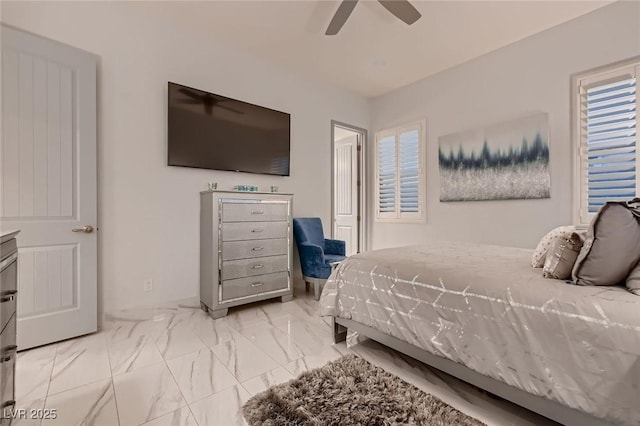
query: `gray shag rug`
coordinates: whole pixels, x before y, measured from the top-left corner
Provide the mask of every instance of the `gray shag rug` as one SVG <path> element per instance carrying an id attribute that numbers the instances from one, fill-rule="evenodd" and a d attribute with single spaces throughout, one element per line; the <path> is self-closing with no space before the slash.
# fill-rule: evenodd
<path id="1" fill-rule="evenodd" d="M 297 378 L 283 384 L 276 385 L 253 397 L 243 407 L 243 414 L 250 425 L 282 426 L 287 425 L 380 425 L 479 426 L 483 423 L 462 413 L 439 399 L 420 390 L 412 385 L 355 355 L 349 354 L 320 368 L 303 373 Z"/>

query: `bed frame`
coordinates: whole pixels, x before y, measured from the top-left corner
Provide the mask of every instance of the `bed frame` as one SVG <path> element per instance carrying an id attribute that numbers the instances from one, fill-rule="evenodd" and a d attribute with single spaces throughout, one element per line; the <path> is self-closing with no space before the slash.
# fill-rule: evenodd
<path id="1" fill-rule="evenodd" d="M 553 401 L 527 392 L 471 370 L 463 365 L 435 355 L 392 336 L 352 320 L 332 316 L 333 332 L 334 343 L 345 341 L 348 329 L 355 331 L 373 340 L 431 366 L 446 373 L 534 412 L 565 425 L 598 426 L 610 425 L 610 423 L 604 420 Z"/>

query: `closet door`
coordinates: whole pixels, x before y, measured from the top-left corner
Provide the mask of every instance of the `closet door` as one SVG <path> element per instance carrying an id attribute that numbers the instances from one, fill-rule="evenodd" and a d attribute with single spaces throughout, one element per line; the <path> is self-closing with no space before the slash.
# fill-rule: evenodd
<path id="1" fill-rule="evenodd" d="M 96 57 L 84 51 L 2 25 L 2 133 L 0 167 L 0 222 L 3 230 L 17 229 L 22 230 L 17 239 L 19 248 L 17 345 L 20 350 L 97 331 L 97 234 L 96 157 Z"/>

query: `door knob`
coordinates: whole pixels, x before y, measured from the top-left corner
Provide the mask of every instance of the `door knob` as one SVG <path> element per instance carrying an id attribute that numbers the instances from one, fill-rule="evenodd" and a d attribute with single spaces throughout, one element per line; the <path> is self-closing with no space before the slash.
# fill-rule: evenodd
<path id="1" fill-rule="evenodd" d="M 87 225 L 80 228 L 74 228 L 73 227 L 72 232 L 78 232 L 91 233 L 95 230 L 94 229 L 91 225 Z"/>

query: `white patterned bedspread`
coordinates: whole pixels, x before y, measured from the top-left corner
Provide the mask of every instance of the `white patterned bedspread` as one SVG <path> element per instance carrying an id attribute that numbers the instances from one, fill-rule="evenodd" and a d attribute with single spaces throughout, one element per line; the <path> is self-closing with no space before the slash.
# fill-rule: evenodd
<path id="1" fill-rule="evenodd" d="M 542 270 L 530 268 L 531 250 L 462 243 L 438 242 L 433 244 L 378 250 L 351 256 L 336 269 L 326 283 L 320 302 L 321 314 L 351 319 L 393 336 L 432 353 L 464 365 L 475 371 L 537 395 L 545 397 L 617 424 L 640 425 L 640 298 L 619 287 L 581 287 L 542 277 Z"/>

